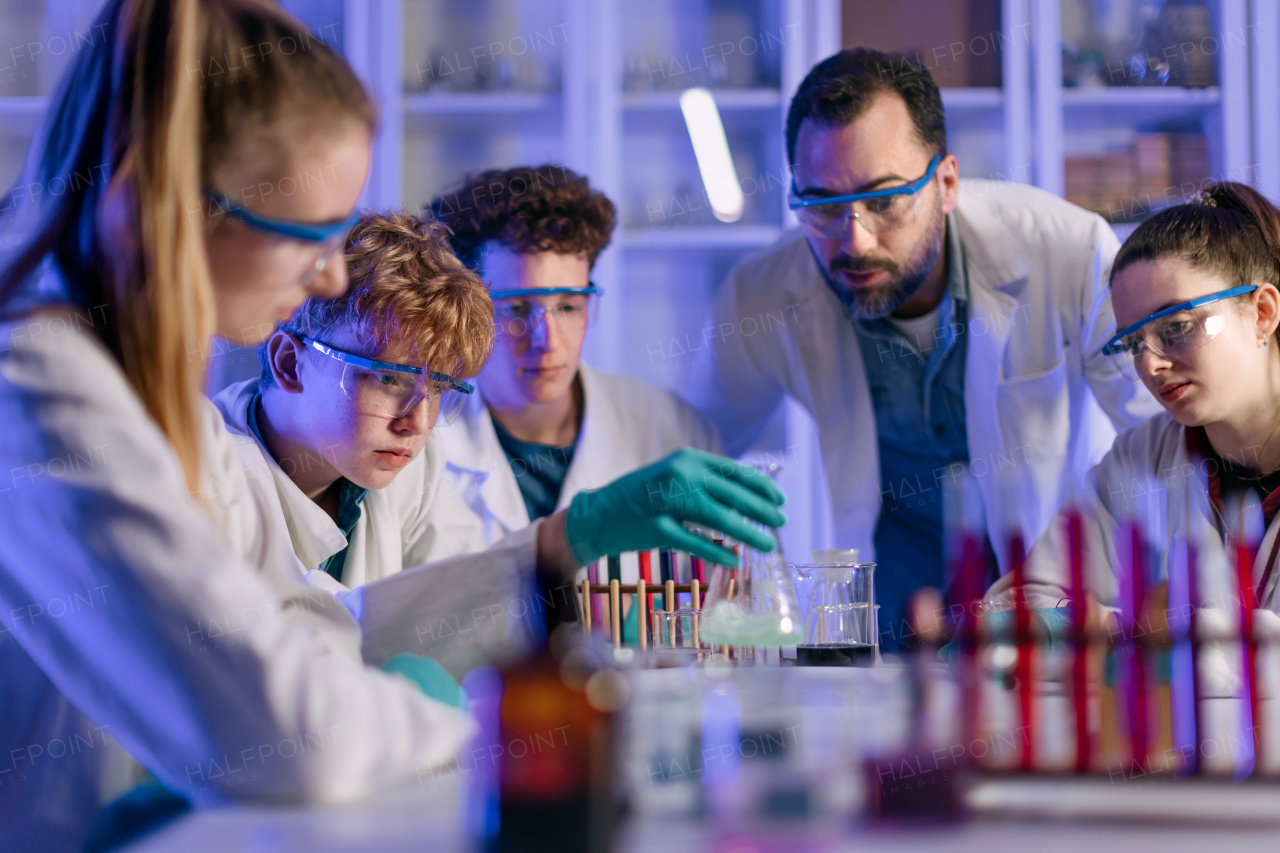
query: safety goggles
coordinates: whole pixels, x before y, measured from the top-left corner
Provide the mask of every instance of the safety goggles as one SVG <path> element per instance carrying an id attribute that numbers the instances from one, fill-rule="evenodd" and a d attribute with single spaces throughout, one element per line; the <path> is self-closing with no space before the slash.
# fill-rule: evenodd
<path id="1" fill-rule="evenodd" d="M 1119 330 L 1102 349 L 1102 354 L 1114 358 L 1125 376 L 1133 381 L 1142 376 L 1141 366 L 1143 353 L 1149 352 L 1158 360 L 1176 362 L 1202 347 L 1221 333 L 1226 323 L 1222 301 L 1257 290 L 1257 285 L 1243 285 L 1194 299 L 1165 308 Z"/>
<path id="2" fill-rule="evenodd" d="M 252 229 L 308 244 L 308 262 L 300 282 L 305 286 L 311 283 L 325 268 L 335 253 L 341 249 L 350 233 L 362 216 L 357 210 L 344 220 L 326 223 L 306 223 L 263 216 L 238 205 L 223 195 L 205 188 L 203 195 L 216 208 L 216 212 L 231 216 Z"/>
<path id="3" fill-rule="evenodd" d="M 406 417 L 421 403 L 427 403 L 435 424 L 452 424 L 474 388 L 471 384 L 451 376 L 422 368 L 379 361 L 342 351 L 303 335 L 298 335 L 299 340 L 306 346 L 341 364 L 341 374 L 338 381 L 341 391 L 359 413 L 391 419 Z"/>
<path id="4" fill-rule="evenodd" d="M 495 324 L 498 337 L 522 338 L 531 336 L 552 324 L 562 333 L 578 333 L 584 330 L 595 309 L 596 298 L 604 292 L 589 281 L 587 287 L 524 288 L 489 292 L 495 307 Z M 553 296 L 562 297 L 549 303 L 540 300 Z"/>
<path id="5" fill-rule="evenodd" d="M 905 185 L 846 195 L 811 198 L 800 198 L 793 178 L 788 203 L 803 230 L 815 236 L 834 238 L 846 235 L 851 227 L 851 220 L 856 220 L 869 233 L 875 235 L 892 231 L 918 219 L 923 201 L 920 191 L 932 181 L 942 156 L 935 154 L 923 176 Z"/>

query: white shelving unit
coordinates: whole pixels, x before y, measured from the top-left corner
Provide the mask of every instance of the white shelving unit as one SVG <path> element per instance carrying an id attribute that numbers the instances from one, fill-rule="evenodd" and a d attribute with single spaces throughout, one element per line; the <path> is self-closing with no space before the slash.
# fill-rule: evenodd
<path id="1" fill-rule="evenodd" d="M 1078 88 L 1063 86 L 1060 43 L 1065 19 L 1087 13 L 1089 0 L 1029 0 L 1033 32 L 1030 47 L 1035 72 L 1033 84 L 1036 184 L 1061 195 L 1064 187 L 1061 165 L 1065 157 L 1084 153 L 1100 153 L 1132 141 L 1136 133 L 1171 130 L 1197 132 L 1205 135 L 1209 150 L 1208 177 L 1257 183 L 1256 150 L 1250 92 L 1257 44 L 1250 46 L 1250 20 L 1275 7 L 1274 0 L 1209 0 L 1212 32 L 1200 50 L 1214 56 L 1218 85 L 1202 88 L 1151 86 Z M 1112 5 L 1122 12 L 1133 0 Z"/>

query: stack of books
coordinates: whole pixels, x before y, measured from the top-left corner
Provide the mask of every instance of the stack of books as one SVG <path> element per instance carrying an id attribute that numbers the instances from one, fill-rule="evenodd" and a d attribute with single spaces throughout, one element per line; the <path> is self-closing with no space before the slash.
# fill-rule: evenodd
<path id="1" fill-rule="evenodd" d="M 1170 205 L 1183 203 L 1202 189 L 1209 172 L 1207 140 L 1203 134 L 1181 133 L 1139 134 L 1130 148 L 1092 156 L 1068 157 L 1065 162 L 1065 197 L 1073 203 L 1096 212 L 1113 222 L 1134 222 Z"/>

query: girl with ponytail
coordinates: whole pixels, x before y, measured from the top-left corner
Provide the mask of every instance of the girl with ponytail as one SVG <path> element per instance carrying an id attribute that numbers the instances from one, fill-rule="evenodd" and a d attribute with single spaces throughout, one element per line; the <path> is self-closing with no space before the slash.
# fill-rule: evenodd
<path id="1" fill-rule="evenodd" d="M 94 28 L 106 36 L 83 48 L 53 99 L 18 186 L 46 191 L 13 192 L 0 217 L 0 537 L 0 850 L 78 850 L 100 805 L 134 783 L 142 765 L 171 789 L 200 804 L 230 800 L 331 801 L 360 797 L 451 757 L 473 726 L 461 711 L 424 698 L 410 683 L 364 666 L 357 623 L 335 599 L 305 587 L 290 542 L 261 521 L 274 508 L 254 502 L 231 438 L 201 392 L 212 336 L 257 344 L 308 297 L 336 297 L 348 286 L 340 253 L 366 176 L 375 110 L 344 60 L 267 0 L 110 0 Z"/>
<path id="2" fill-rule="evenodd" d="M 1140 379 L 1167 411 L 1118 437 L 1075 501 L 1085 523 L 1086 565 L 1094 571 L 1088 585 L 1104 604 L 1116 604 L 1128 541 L 1123 523 L 1133 520 L 1146 532 L 1164 579 L 1168 564 L 1188 541 L 1197 548 L 1203 598 L 1230 602 L 1236 595 L 1224 545 L 1235 529 L 1232 494 L 1261 507 L 1262 525 L 1252 526 L 1254 600 L 1260 608 L 1279 613 L 1280 548 L 1280 323 L 1280 211 L 1251 187 L 1223 181 L 1209 186 L 1191 203 L 1169 208 L 1144 221 L 1121 246 L 1111 270 L 1111 297 L 1119 330 L 1103 349 L 1123 372 Z M 1054 607 L 1068 596 L 1065 517 L 1058 518 L 1031 551 L 1026 571 L 1037 606 Z M 997 608 L 1012 605 L 1009 577 L 988 594 Z M 1215 675 L 1229 671 L 1225 662 Z"/>

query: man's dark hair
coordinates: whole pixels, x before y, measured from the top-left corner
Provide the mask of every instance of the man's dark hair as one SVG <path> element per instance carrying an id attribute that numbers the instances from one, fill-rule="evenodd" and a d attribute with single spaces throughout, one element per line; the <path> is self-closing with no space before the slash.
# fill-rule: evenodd
<path id="1" fill-rule="evenodd" d="M 855 48 L 842 51 L 822 61 L 812 68 L 799 87 L 791 102 L 787 116 L 786 135 L 788 161 L 794 165 L 796 142 L 801 124 L 806 119 L 832 127 L 842 127 L 857 120 L 877 96 L 883 93 L 894 93 L 902 98 L 909 112 L 918 138 L 933 153 L 943 156 L 947 153 L 945 115 L 939 90 L 927 69 L 905 54 L 887 53 L 865 48 Z"/>

